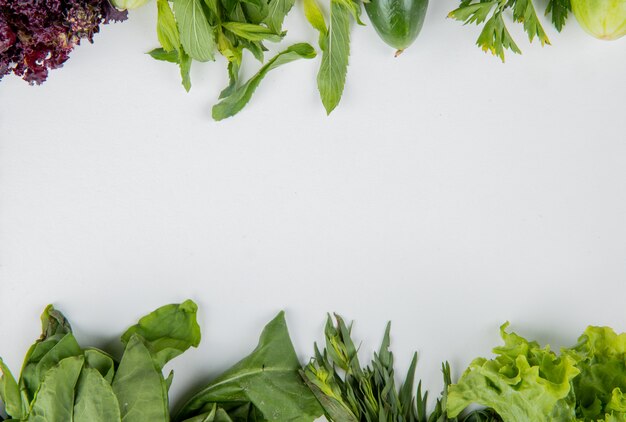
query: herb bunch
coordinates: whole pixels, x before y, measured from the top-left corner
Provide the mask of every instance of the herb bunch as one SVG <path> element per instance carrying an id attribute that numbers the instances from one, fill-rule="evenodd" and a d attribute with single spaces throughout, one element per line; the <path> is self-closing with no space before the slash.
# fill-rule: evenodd
<path id="1" fill-rule="evenodd" d="M 179 64 L 183 86 L 188 92 L 191 87 L 190 70 L 193 59 L 200 62 L 213 61 L 217 53 L 225 57 L 228 62 L 229 85 L 219 95 L 220 102 L 214 107 L 212 113 L 215 120 L 220 120 L 236 114 L 247 104 L 257 86 L 269 71 L 279 66 L 300 58 L 311 58 L 316 56 L 315 50 L 309 45 L 304 43 L 292 45 L 272 58 L 251 79 L 244 83 L 239 82 L 239 71 L 242 65 L 244 50 L 248 50 L 259 62 L 263 62 L 266 50 L 264 42 L 280 42 L 286 34 L 282 27 L 284 19 L 296 0 L 172 0 L 157 0 L 158 17 L 157 26 L 157 35 L 161 47 L 153 50 L 149 53 L 153 58 Z"/>
<path id="2" fill-rule="evenodd" d="M 437 399 L 433 411 L 429 413 L 427 408 L 428 392 L 422 390 L 421 380 L 415 390 L 414 384 L 417 361 L 417 353 L 413 355 L 407 374 L 402 384 L 396 389 L 394 369 L 394 357 L 390 349 L 390 323 L 387 324 L 380 349 L 374 356 L 369 366 L 361 367 L 358 355 L 358 350 L 351 337 L 352 324 L 348 327 L 339 315 L 335 315 L 336 326 L 329 315 L 325 327 L 325 338 L 326 346 L 322 352 L 314 345 L 314 357 L 301 373 L 305 382 L 313 392 L 322 406 L 328 419 L 337 422 L 498 422 L 502 420 L 490 409 L 483 409 L 471 412 L 460 418 L 449 419 L 447 415 L 447 390 L 451 382 L 450 367 L 447 362 L 442 365 L 444 388 L 441 397 Z"/>
<path id="3" fill-rule="evenodd" d="M 506 49 L 518 54 L 522 53 L 510 34 L 505 23 L 505 14 L 511 11 L 513 21 L 522 24 L 530 42 L 537 38 L 542 45 L 550 44 L 549 39 L 541 23 L 532 0 L 462 0 L 458 8 L 449 13 L 449 17 L 469 24 L 473 23 L 479 25 L 484 23 L 483 28 L 476 42 L 483 50 L 497 56 L 504 62 Z M 571 10 L 570 0 L 549 0 L 545 13 L 551 16 L 552 23 L 560 33 Z"/>
<path id="4" fill-rule="evenodd" d="M 100 24 L 126 20 L 126 12 L 117 11 L 107 0 L 34 0 L 30 1 L 0 0 L 0 79 L 11 72 L 31 84 L 41 84 L 47 79 L 49 70 L 61 67 L 68 59 L 73 48 L 85 39 L 92 43 L 95 32 L 99 32 Z"/>

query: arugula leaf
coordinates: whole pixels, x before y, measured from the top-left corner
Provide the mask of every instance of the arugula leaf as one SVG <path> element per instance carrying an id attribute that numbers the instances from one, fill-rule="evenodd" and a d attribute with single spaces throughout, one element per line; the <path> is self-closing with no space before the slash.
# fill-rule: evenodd
<path id="1" fill-rule="evenodd" d="M 301 58 L 313 58 L 316 54 L 314 49 L 309 44 L 303 43 L 295 44 L 286 49 L 275 56 L 266 64 L 251 78 L 243 85 L 235 89 L 231 89 L 227 88 L 229 95 L 213 107 L 212 113 L 214 120 L 221 120 L 234 115 L 240 111 L 247 103 L 262 80 L 268 72 L 282 65 Z"/>
<path id="2" fill-rule="evenodd" d="M 205 61 L 214 60 L 215 41 L 213 31 L 203 10 L 201 0 L 174 0 L 174 11 L 180 33 L 180 40 L 183 47 L 189 56 L 194 59 L 200 61 Z"/>
<path id="3" fill-rule="evenodd" d="M 120 408 L 116 397 L 112 389 L 110 382 L 105 379 L 98 370 L 92 368 L 84 367 L 80 375 L 76 388 L 76 397 L 73 410 L 73 422 L 121 422 Z"/>
<path id="4" fill-rule="evenodd" d="M 281 33 L 284 19 L 294 5 L 295 0 L 269 0 L 269 4 L 268 11 L 267 15 L 263 21 L 274 33 Z"/>
<path id="5" fill-rule="evenodd" d="M 320 47 L 322 51 L 322 59 L 317 78 L 317 82 L 322 102 L 328 115 L 332 112 L 340 101 L 344 89 L 347 71 L 350 48 L 350 16 L 354 14 L 352 0 L 331 0 L 330 21 L 328 31 L 320 33 Z M 317 20 L 314 25 L 318 29 L 322 27 Z"/>
<path id="6" fill-rule="evenodd" d="M 478 25 L 485 23 L 476 43 L 484 51 L 488 51 L 500 58 L 504 63 L 505 57 L 504 51 L 508 50 L 521 55 L 521 51 L 511 36 L 503 20 L 503 13 L 508 9 L 512 9 L 514 21 L 521 23 L 531 42 L 537 37 L 542 45 L 551 44 L 536 13 L 532 0 L 510 0 L 506 1 L 498 0 L 462 0 L 459 7 L 448 14 L 449 17 L 465 23 L 465 24 L 474 23 Z"/>
<path id="7" fill-rule="evenodd" d="M 83 356 L 73 356 L 62 359 L 58 364 L 47 371 L 43 379 L 31 406 L 30 412 L 28 416 L 28 422 L 68 421 L 72 421 L 75 387 L 82 369 L 84 361 Z"/>
<path id="8" fill-rule="evenodd" d="M 127 345 L 112 384 L 112 388 L 119 403 L 121 417 L 123 422 L 169 422 L 169 408 L 166 385 L 162 373 L 153 360 L 152 355 L 138 334 L 134 334 L 127 341 Z"/>
<path id="9" fill-rule="evenodd" d="M 266 27 L 254 24 L 237 22 L 226 22 L 221 24 L 225 29 L 240 37 L 252 42 L 266 40 L 274 42 L 278 42 L 282 39 L 284 34 L 278 34 Z"/>
<path id="10" fill-rule="evenodd" d="M 206 419 L 191 419 L 212 411 L 216 405 L 224 409 L 235 420 L 234 414 L 245 415 L 241 420 L 255 420 L 309 422 L 322 414 L 318 403 L 299 377 L 298 371 L 301 367 L 289 336 L 283 312 L 280 312 L 264 329 L 260 337 L 258 345 L 253 352 L 206 386 L 185 404 L 174 419 L 175 421 L 196 420 L 202 421 Z"/>
<path id="11" fill-rule="evenodd" d="M 122 343 L 127 344 L 133 336 L 139 336 L 150 351 L 158 368 L 162 369 L 165 364 L 191 347 L 197 347 L 201 339 L 200 328 L 196 320 L 197 306 L 191 299 L 179 304 L 170 304 L 161 307 L 140 319 L 137 324 L 129 328 L 121 337 Z"/>

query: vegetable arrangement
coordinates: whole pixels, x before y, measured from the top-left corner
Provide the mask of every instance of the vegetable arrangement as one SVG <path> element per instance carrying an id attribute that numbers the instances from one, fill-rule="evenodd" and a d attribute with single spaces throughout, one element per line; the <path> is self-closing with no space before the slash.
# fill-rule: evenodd
<path id="1" fill-rule="evenodd" d="M 183 86 L 188 92 L 191 88 L 190 69 L 194 60 L 200 62 L 214 61 L 218 54 L 226 58 L 229 83 L 219 94 L 219 101 L 212 109 L 213 119 L 220 120 L 235 115 L 246 105 L 263 78 L 273 69 L 294 60 L 315 58 L 316 52 L 310 44 L 302 43 L 287 46 L 261 66 L 256 74 L 246 82 L 239 80 L 245 49 L 262 64 L 265 60 L 266 43 L 281 43 L 286 33 L 282 23 L 295 4 L 295 0 L 155 0 L 158 15 L 156 27 L 160 47 L 149 52 L 154 59 L 173 63 L 179 66 Z M 9 73 L 14 73 L 32 84 L 40 84 L 46 79 L 49 69 L 60 67 L 67 60 L 72 49 L 84 38 L 92 41 L 101 24 L 127 19 L 125 10 L 143 6 L 149 0 L 48 0 L 26 1 L 0 0 L 0 78 Z M 429 0 L 330 0 L 328 18 L 316 0 L 303 0 L 304 13 L 311 26 L 319 32 L 320 65 L 317 77 L 317 84 L 322 104 L 329 115 L 337 106 L 343 94 L 349 62 L 351 28 L 354 22 L 364 26 L 361 17 L 363 4 L 372 25 L 382 40 L 395 49 L 397 56 L 412 44 L 423 26 Z M 521 23 L 530 41 L 537 39 L 543 46 L 550 43 L 532 0 L 460 0 L 460 6 L 447 15 L 459 21 L 483 26 L 476 43 L 480 47 L 505 61 L 505 50 L 522 53 L 508 30 L 506 20 Z M 548 0 L 545 14 L 550 16 L 553 25 L 560 33 L 571 11 L 583 29 L 597 38 L 611 40 L 626 35 L 626 0 Z"/>
<path id="2" fill-rule="evenodd" d="M 419 382 L 415 389 L 416 353 L 401 386 L 395 386 L 394 358 L 390 348 L 390 323 L 386 328 L 380 348 L 368 366 L 361 367 L 359 349 L 351 337 L 351 328 L 340 316 L 328 317 L 325 328 L 325 346 L 322 351 L 314 344 L 314 355 L 308 364 L 301 366 L 290 338 L 283 311 L 265 326 L 256 348 L 246 357 L 194 393 L 176 412 L 171 414 L 168 393 L 174 374 L 162 375 L 165 364 L 201 342 L 200 328 L 196 320 L 197 305 L 189 300 L 182 303 L 163 306 L 143 317 L 120 337 L 125 350 L 119 358 L 99 349 L 80 346 L 63 314 L 49 305 L 42 314 L 42 335 L 27 352 L 20 375 L 17 381 L 0 358 L 0 420 L 63 422 L 71 421 L 108 422 L 191 422 L 280 421 L 311 422 L 322 416 L 332 422 L 502 422 L 552 421 L 575 422 L 626 422 L 626 334 L 617 334 L 609 327 L 588 327 L 573 347 L 561 349 L 560 354 L 506 330 L 508 323 L 500 327 L 504 346 L 494 348 L 495 358 L 476 358 L 456 383 L 452 383 L 449 363 L 442 364 L 444 387 L 431 412 L 427 408 L 428 396 Z"/>

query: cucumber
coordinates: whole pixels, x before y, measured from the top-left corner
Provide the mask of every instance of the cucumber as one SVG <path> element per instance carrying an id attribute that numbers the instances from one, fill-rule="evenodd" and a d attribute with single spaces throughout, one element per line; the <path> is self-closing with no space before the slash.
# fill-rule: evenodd
<path id="1" fill-rule="evenodd" d="M 365 8 L 371 22 L 378 34 L 387 44 L 396 49 L 396 57 L 400 54 L 413 43 L 422 28 L 428 5 L 428 0 L 371 0 L 365 3 Z"/>

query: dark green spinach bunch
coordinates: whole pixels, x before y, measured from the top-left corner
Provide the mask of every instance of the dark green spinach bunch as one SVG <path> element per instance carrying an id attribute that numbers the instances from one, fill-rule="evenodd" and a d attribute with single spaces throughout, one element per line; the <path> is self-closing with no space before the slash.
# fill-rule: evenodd
<path id="1" fill-rule="evenodd" d="M 42 335 L 27 352 L 19 379 L 15 379 L 5 364 L 0 359 L 0 398 L 11 421 L 25 421 L 122 422 L 169 422 L 168 391 L 174 375 L 171 371 L 166 379 L 161 371 L 166 363 L 192 346 L 196 347 L 200 341 L 200 329 L 196 321 L 197 304 L 189 300 L 179 304 L 166 305 L 140 319 L 138 323 L 127 330 L 121 338 L 126 347 L 119 361 L 106 352 L 95 348 L 84 348 L 79 345 L 66 318 L 50 304 L 42 314 Z"/>
<path id="2" fill-rule="evenodd" d="M 180 68 L 183 85 L 188 92 L 191 87 L 190 72 L 192 60 L 203 62 L 214 60 L 217 52 L 228 60 L 229 85 L 219 94 L 221 101 L 213 107 L 213 118 L 219 120 L 232 116 L 241 110 L 249 100 L 259 83 L 270 70 L 281 65 L 300 58 L 313 58 L 317 53 L 308 43 L 294 44 L 271 59 L 249 81 L 239 84 L 239 70 L 242 64 L 243 51 L 248 49 L 258 61 L 263 62 L 266 49 L 264 42 L 280 42 L 286 34 L 282 27 L 284 19 L 296 0 L 157 0 L 158 15 L 157 34 L 161 47 L 148 53 L 155 59 L 177 63 Z"/>

